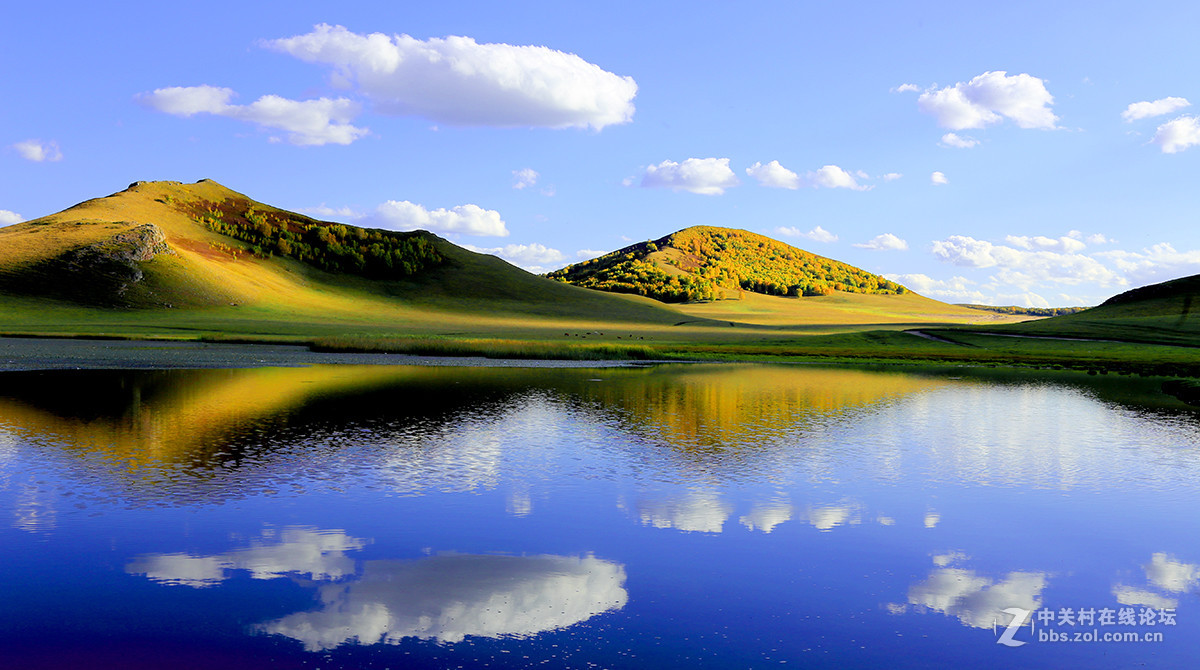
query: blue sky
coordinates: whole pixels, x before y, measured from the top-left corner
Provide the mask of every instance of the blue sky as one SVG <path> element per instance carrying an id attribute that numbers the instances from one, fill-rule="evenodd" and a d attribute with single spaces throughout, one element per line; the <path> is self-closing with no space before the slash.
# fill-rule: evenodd
<path id="1" fill-rule="evenodd" d="M 382 227 L 422 227 L 539 272 L 697 224 L 746 228 L 896 279 L 943 301 L 1047 306 L 1093 304 L 1127 288 L 1200 272 L 1200 226 L 1196 226 L 1200 170 L 1200 4 L 1184 2 L 902 3 L 763 2 L 759 3 L 228 3 L 24 3 L 7 9 L 0 44 L 0 224 L 35 218 L 142 180 L 215 180 L 261 201 L 328 219 Z"/>

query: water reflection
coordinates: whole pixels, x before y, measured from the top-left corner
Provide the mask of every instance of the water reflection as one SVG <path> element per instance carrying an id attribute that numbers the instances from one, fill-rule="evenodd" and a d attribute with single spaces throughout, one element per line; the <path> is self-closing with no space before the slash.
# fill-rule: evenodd
<path id="1" fill-rule="evenodd" d="M 770 534 L 775 527 L 791 519 L 795 508 L 785 499 L 780 498 L 766 503 L 755 505 L 748 514 L 741 516 L 739 520 L 742 525 L 751 530 L 756 530 Z"/>
<path id="2" fill-rule="evenodd" d="M 853 502 L 844 502 L 839 504 L 811 507 L 807 510 L 805 518 L 811 525 L 821 531 L 828 531 L 839 526 L 847 524 L 858 525 L 861 521 L 860 511 L 862 506 Z"/>
<path id="3" fill-rule="evenodd" d="M 624 607 L 629 597 L 624 587 L 626 577 L 623 565 L 593 557 L 473 555 L 447 554 L 412 561 L 380 560 L 365 562 L 361 575 L 350 581 L 322 585 L 319 590 L 320 610 L 293 614 L 261 625 L 260 630 L 300 640 L 308 650 L 330 649 L 347 642 L 396 644 L 407 637 L 448 642 L 462 641 L 466 636 L 496 637 L 509 636 L 524 637 L 569 626 Z"/>
<path id="4" fill-rule="evenodd" d="M 355 573 L 355 562 L 345 552 L 361 549 L 368 544 L 367 540 L 351 537 L 341 530 L 321 530 L 313 527 L 293 526 L 278 530 L 267 528 L 245 548 L 215 555 L 196 555 L 184 553 L 166 553 L 143 555 L 126 565 L 127 573 L 144 576 L 157 583 L 189 586 L 198 588 L 215 586 L 229 577 L 229 572 L 235 570 L 247 571 L 253 579 L 273 579 L 293 574 L 304 575 L 314 580 L 335 580 Z"/>
<path id="5" fill-rule="evenodd" d="M 1016 571 L 1008 573 L 998 580 L 981 575 L 973 570 L 952 566 L 963 563 L 967 557 L 959 551 L 934 556 L 935 569 L 925 579 L 909 588 L 908 603 L 917 607 L 955 617 L 966 625 L 977 628 L 991 628 L 995 626 L 1008 626 L 1013 616 L 1003 610 L 1014 607 L 1032 611 L 1039 609 L 1042 602 L 1041 595 L 1048 583 L 1047 573 Z"/>
<path id="6" fill-rule="evenodd" d="M 721 533 L 725 523 L 733 511 L 733 506 L 711 490 L 688 491 L 678 497 L 662 497 L 638 500 L 633 508 L 642 523 L 657 528 L 672 528 L 678 530 L 692 532 Z"/>
<path id="7" fill-rule="evenodd" d="M 1165 553 L 1159 552 L 1152 555 L 1150 562 L 1142 566 L 1148 583 L 1145 587 L 1137 587 L 1118 583 L 1114 585 L 1112 592 L 1118 603 L 1128 605 L 1141 605 L 1156 608 L 1175 608 L 1179 605 L 1178 596 L 1196 590 L 1200 585 L 1200 565 L 1185 563 Z"/>

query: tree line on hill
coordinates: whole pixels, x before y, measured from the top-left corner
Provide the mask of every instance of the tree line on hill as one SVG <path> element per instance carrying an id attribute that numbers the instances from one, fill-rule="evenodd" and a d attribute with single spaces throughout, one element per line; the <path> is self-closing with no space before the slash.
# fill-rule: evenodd
<path id="1" fill-rule="evenodd" d="M 241 207 L 227 200 L 218 204 L 211 203 L 192 214 L 210 230 L 246 243 L 250 253 L 262 259 L 277 255 L 303 262 L 332 273 L 344 273 L 379 279 L 394 279 L 413 275 L 425 269 L 443 264 L 447 261 L 423 232 L 397 232 L 320 222 L 280 211 Z"/>
<path id="2" fill-rule="evenodd" d="M 815 255 L 769 238 L 744 231 L 696 226 L 659 240 L 645 242 L 549 273 L 549 278 L 588 288 L 641 295 L 667 302 L 678 302 L 715 299 L 721 296 L 721 289 L 737 289 L 769 295 L 798 297 L 828 295 L 836 291 L 871 294 L 903 294 L 907 290 L 899 284 L 849 265 Z"/>

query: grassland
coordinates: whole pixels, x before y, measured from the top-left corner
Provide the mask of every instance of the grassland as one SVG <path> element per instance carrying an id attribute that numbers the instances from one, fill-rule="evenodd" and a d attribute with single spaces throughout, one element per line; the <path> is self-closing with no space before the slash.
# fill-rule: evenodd
<path id="1" fill-rule="evenodd" d="M 323 350 L 531 358 L 855 361 L 1061 367 L 1103 372 L 1200 376 L 1200 329 L 1191 314 L 1191 298 L 1200 287 L 1185 284 L 1128 298 L 1093 310 L 1041 321 L 946 304 L 908 292 L 896 294 L 833 291 L 825 295 L 794 297 L 726 290 L 729 299 L 666 304 L 645 297 L 593 291 L 532 275 L 491 256 L 473 253 L 427 233 L 420 233 L 439 261 L 399 278 L 381 279 L 354 272 L 332 272 L 304 254 L 338 250 L 313 247 L 325 237 L 343 247 L 372 235 L 343 229 L 322 236 L 320 228 L 337 226 L 269 207 L 208 180 L 196 183 L 142 182 L 112 196 L 89 201 L 53 215 L 0 230 L 0 335 L 227 341 L 302 344 Z M 90 301 L 87 289 L 103 278 L 79 260 L 78 248 L 108 249 L 116 237 L 150 229 L 161 231 L 161 240 L 131 267 L 144 276 L 112 302 Z M 276 246 L 288 230 L 306 244 L 304 253 L 272 255 L 237 228 L 262 224 Z M 1114 340 L 1118 343 L 1003 337 L 986 333 Z M 339 262 L 354 262 L 353 248 L 338 252 Z M 205 224 L 218 211 L 223 225 Z"/>

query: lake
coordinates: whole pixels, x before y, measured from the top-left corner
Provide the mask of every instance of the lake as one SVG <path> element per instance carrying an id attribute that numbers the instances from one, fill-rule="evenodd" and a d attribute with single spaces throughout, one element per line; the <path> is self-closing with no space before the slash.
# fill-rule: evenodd
<path id="1" fill-rule="evenodd" d="M 678 364 L 586 369 L 321 365 L 295 368 L 6 372 L 0 374 L 0 642 L 5 667 L 370 668 L 1189 667 L 1200 653 L 1200 414 L 1136 378 L 965 370 L 920 373 L 806 366 Z"/>

